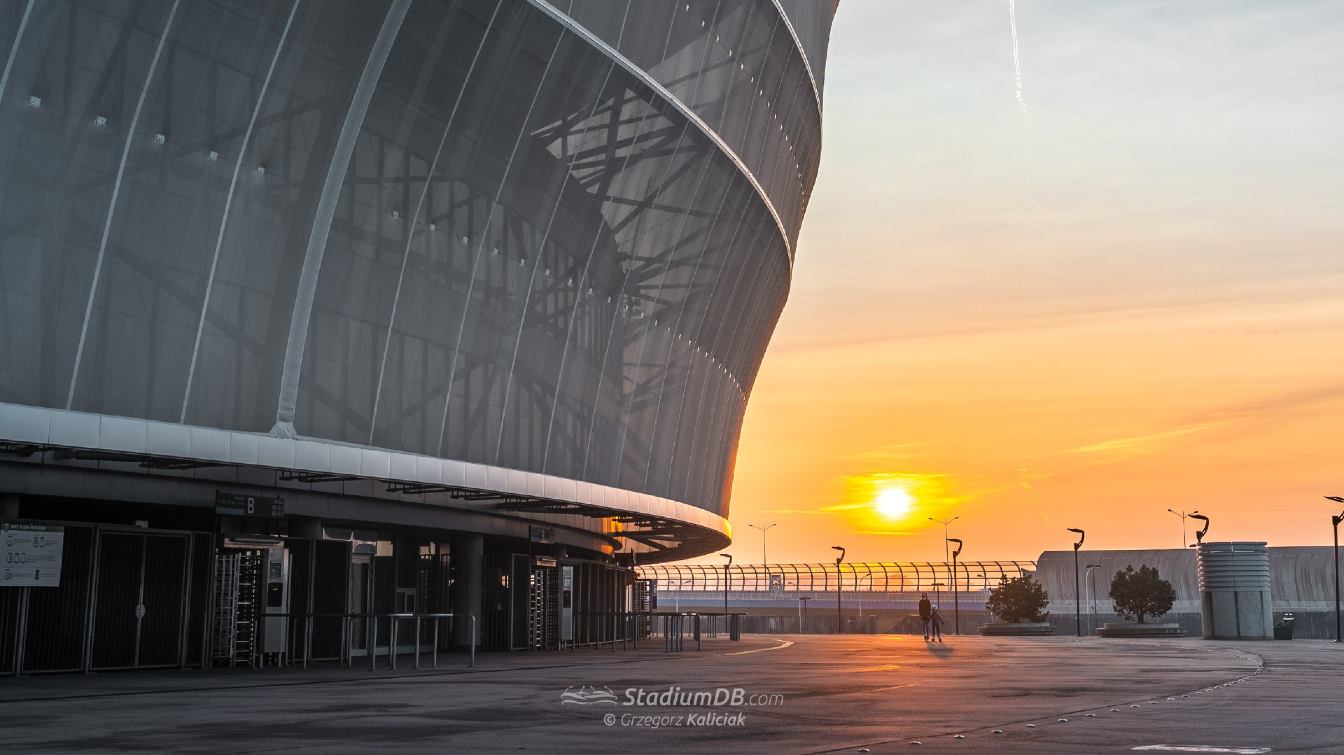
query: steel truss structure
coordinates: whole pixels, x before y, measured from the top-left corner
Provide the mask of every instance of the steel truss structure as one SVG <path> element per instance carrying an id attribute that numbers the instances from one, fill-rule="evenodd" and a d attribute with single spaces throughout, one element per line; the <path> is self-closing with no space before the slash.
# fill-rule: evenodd
<path id="1" fill-rule="evenodd" d="M 1015 578 L 1035 572 L 1035 563 L 1018 561 L 957 562 L 954 577 L 952 564 L 947 562 L 859 562 L 842 564 L 837 572 L 837 565 L 822 563 L 784 564 L 742 564 L 729 567 L 726 574 L 728 592 L 767 593 L 789 593 L 834 592 L 838 585 L 843 592 L 880 593 L 898 593 L 951 591 L 955 580 L 956 588 L 966 593 L 993 589 L 1001 580 Z M 711 564 L 657 564 L 638 567 L 639 579 L 656 579 L 659 593 L 695 592 L 723 592 L 725 588 L 725 568 Z"/>

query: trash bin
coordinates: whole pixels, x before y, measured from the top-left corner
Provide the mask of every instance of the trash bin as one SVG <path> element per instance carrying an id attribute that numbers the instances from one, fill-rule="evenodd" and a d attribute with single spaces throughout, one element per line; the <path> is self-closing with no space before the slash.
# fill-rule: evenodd
<path id="1" fill-rule="evenodd" d="M 1274 626 L 1274 639 L 1279 640 L 1292 640 L 1294 630 L 1295 618 L 1293 614 L 1287 612 Z"/>

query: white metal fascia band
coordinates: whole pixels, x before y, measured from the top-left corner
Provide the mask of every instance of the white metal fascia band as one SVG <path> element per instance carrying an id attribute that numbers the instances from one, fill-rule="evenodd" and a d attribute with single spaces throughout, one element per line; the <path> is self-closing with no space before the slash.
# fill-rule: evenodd
<path id="1" fill-rule="evenodd" d="M 580 37 L 586 42 L 610 58 L 673 106 L 690 122 L 698 128 L 734 165 L 751 184 L 773 218 L 779 230 L 781 238 L 785 246 L 787 263 L 791 273 L 793 265 L 793 249 L 787 229 L 772 201 L 753 173 L 733 149 L 702 119 L 693 110 L 647 72 L 635 64 L 614 48 L 545 0 L 526 0 L 531 4 Z"/>
<path id="2" fill-rule="evenodd" d="M 0 402 L 0 441 L 208 461 L 226 464 L 355 476 L 368 479 L 450 486 L 590 505 L 611 510 L 614 514 L 633 513 L 679 521 L 731 539 L 729 521 L 718 514 L 683 502 L 606 485 L 502 467 L 308 438 L 282 438 L 271 435 Z"/>
<path id="3" fill-rule="evenodd" d="M 822 111 L 822 102 L 819 88 L 804 47 L 787 13 L 783 7 L 780 0 L 771 0 L 780 17 L 794 42 L 808 76 L 814 96 L 820 121 L 820 115 Z M 820 125 L 818 133 L 820 134 Z"/>

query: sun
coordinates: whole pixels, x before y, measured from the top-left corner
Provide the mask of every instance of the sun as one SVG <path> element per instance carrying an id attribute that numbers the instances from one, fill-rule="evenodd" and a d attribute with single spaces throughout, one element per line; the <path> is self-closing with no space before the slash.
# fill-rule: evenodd
<path id="1" fill-rule="evenodd" d="M 881 490 L 878 494 L 875 501 L 875 508 L 880 515 L 890 519 L 896 519 L 909 513 L 913 503 L 913 498 L 907 490 L 900 487 L 888 487 Z"/>

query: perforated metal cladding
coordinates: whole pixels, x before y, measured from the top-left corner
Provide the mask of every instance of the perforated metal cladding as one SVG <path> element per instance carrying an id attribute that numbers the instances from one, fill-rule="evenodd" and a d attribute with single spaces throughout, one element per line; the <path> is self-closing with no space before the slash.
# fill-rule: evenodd
<path id="1" fill-rule="evenodd" d="M 638 490 L 725 513 L 732 458 L 747 396 L 787 292 L 790 248 L 815 174 L 820 120 L 797 46 L 770 42 L 782 19 L 773 3 L 602 3 L 551 3 L 560 13 L 604 27 L 599 36 L 645 70 L 657 87 L 534 4 L 488 0 L 342 1 L 263 3 L 154 0 L 138 4 L 6 3 L 0 13 L 0 401 L 256 432 L 274 432 L 486 463 Z M 701 122 L 694 123 L 668 96 L 682 100 Z"/>

